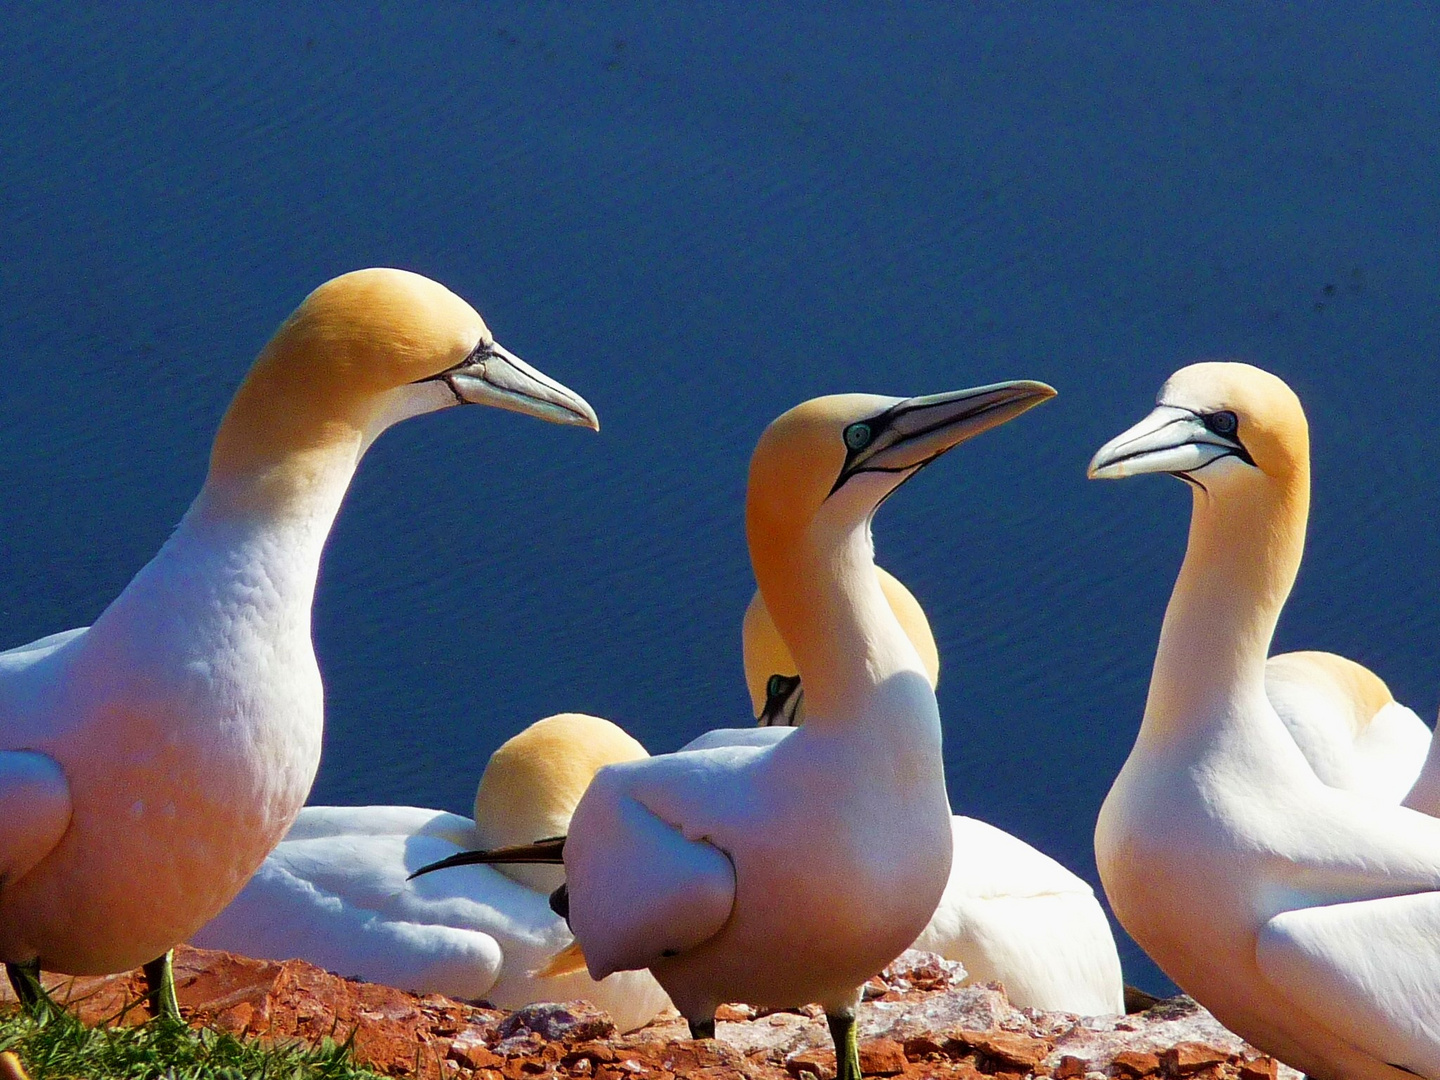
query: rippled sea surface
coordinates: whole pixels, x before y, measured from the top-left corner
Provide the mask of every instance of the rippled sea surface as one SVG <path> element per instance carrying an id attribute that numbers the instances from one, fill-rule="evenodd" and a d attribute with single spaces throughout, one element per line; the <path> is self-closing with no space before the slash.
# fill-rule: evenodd
<path id="1" fill-rule="evenodd" d="M 467 811 L 487 755 L 519 727 L 556 710 L 612 717 L 657 752 L 748 716 L 739 655 L 739 619 L 753 587 L 743 542 L 742 501 L 748 456 L 764 423 L 798 400 L 825 392 L 927 393 L 1020 376 L 1051 381 L 1059 399 L 945 458 L 885 505 L 875 524 L 878 558 L 921 598 L 939 638 L 951 801 L 1037 844 L 1093 881 L 1094 816 L 1137 731 L 1160 616 L 1183 550 L 1189 494 L 1165 477 L 1102 485 L 1083 478 L 1092 451 L 1145 413 L 1166 374 L 1200 356 L 1241 356 L 1294 384 L 1311 415 L 1316 487 L 1307 558 L 1275 648 L 1332 648 L 1370 664 L 1429 721 L 1440 693 L 1436 454 L 1440 272 L 1440 18 L 1421 5 L 839 5 L 814 14 L 792 5 L 349 5 L 11 6 L 0 31 L 0 458 L 0 645 L 90 622 L 160 544 L 202 482 L 212 429 L 259 346 L 308 289 L 342 270 L 382 263 L 429 273 L 474 302 L 504 345 L 587 396 L 603 419 L 599 436 L 486 409 L 410 420 L 383 437 L 363 463 L 328 548 L 316 603 L 316 639 L 329 694 L 325 754 L 312 802 L 401 802 Z M 1158 989 L 1164 978 L 1126 942 L 1127 977 Z"/>

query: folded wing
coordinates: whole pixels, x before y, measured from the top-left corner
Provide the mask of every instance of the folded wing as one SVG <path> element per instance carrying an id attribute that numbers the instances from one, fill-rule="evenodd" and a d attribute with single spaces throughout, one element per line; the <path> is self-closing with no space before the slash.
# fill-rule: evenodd
<path id="1" fill-rule="evenodd" d="M 717 934 L 731 915 L 735 893 L 735 872 L 728 856 L 701 836 L 688 838 L 683 823 L 664 820 L 634 795 L 633 773 L 647 761 L 602 768 L 575 811 L 565 853 L 571 925 L 584 950 L 591 977 L 598 979 L 614 972 L 648 967 L 662 958 L 688 951 Z"/>
<path id="2" fill-rule="evenodd" d="M 70 822 L 72 809 L 68 783 L 62 768 L 52 757 L 33 751 L 0 751 L 0 889 L 21 878 L 59 844 Z"/>
<path id="3" fill-rule="evenodd" d="M 1257 962 L 1263 974 L 1287 999 L 1343 1039 L 1386 1062 L 1426 1076 L 1440 1075 L 1440 892 L 1423 893 L 1286 911 L 1262 926 L 1257 945 Z"/>

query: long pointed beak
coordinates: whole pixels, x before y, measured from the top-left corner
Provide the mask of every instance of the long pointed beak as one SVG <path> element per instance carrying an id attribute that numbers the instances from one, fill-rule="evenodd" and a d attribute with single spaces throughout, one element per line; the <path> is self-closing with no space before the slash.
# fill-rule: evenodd
<path id="1" fill-rule="evenodd" d="M 960 443 L 1000 425 L 1056 395 L 1056 390 L 1043 382 L 1017 380 L 952 392 L 903 399 L 872 421 L 847 428 L 848 457 L 835 484 L 837 490 L 850 476 L 863 471 L 903 472 L 921 467 Z M 849 431 L 864 429 L 853 441 Z"/>
<path id="2" fill-rule="evenodd" d="M 1090 479 L 1117 479 L 1147 473 L 1191 473 L 1222 457 L 1243 449 L 1239 443 L 1210 431 L 1200 417 L 1188 409 L 1163 405 L 1157 407 L 1145 418 L 1101 447 L 1091 460 L 1087 472 Z"/>
<path id="3" fill-rule="evenodd" d="M 583 426 L 598 431 L 599 423 L 595 411 L 581 396 L 538 370 L 495 342 L 477 349 L 475 354 L 462 365 L 447 372 L 444 376 L 457 396 L 466 403 L 488 405 L 530 415 L 554 423 Z"/>

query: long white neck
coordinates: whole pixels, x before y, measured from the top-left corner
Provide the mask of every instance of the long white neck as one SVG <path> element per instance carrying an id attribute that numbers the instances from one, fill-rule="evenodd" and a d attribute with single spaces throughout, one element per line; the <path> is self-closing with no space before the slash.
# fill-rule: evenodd
<path id="1" fill-rule="evenodd" d="M 189 701 L 189 711 L 177 709 L 171 721 L 178 727 L 233 712 L 264 722 L 278 703 L 259 704 L 252 689 L 262 680 L 278 688 L 293 684 L 297 708 L 319 722 L 320 694 L 311 638 L 311 610 L 322 550 L 356 466 L 358 446 L 341 442 L 308 454 L 304 484 L 289 485 L 285 499 L 258 499 L 248 473 L 212 474 L 169 540 L 98 619 L 87 636 L 91 655 L 126 654 L 126 670 L 147 673 L 171 700 Z"/>
<path id="2" fill-rule="evenodd" d="M 878 688 L 897 675 L 917 673 L 928 688 L 924 666 L 881 589 L 876 572 L 868 519 L 845 525 L 837 525 L 817 518 L 798 540 L 785 544 L 780 554 L 756 562 L 762 594 L 783 639 L 791 649 L 806 693 L 806 724 L 823 726 L 854 714 L 856 704 L 873 700 Z"/>
<path id="3" fill-rule="evenodd" d="M 1281 480 L 1260 473 L 1218 495 L 1195 489 L 1187 552 L 1162 627 L 1139 741 L 1155 743 L 1199 734 L 1195 725 L 1240 723 L 1253 711 L 1236 705 L 1263 700 L 1265 663 L 1278 618 L 1295 580 L 1303 550 L 1309 499 L 1308 467 L 1300 467 Z"/>

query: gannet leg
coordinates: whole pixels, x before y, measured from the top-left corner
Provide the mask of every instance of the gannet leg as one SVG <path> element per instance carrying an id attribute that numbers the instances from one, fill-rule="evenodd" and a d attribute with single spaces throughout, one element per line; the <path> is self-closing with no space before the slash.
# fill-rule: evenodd
<path id="1" fill-rule="evenodd" d="M 147 1004 L 152 1017 L 165 1019 L 183 1023 L 176 994 L 173 971 L 173 949 L 143 966 L 142 970 L 146 987 Z"/>
<path id="2" fill-rule="evenodd" d="M 692 1039 L 714 1039 L 716 1022 L 713 1017 L 705 1020 L 687 1019 Z"/>
<path id="3" fill-rule="evenodd" d="M 841 1011 L 831 1012 L 827 1011 L 827 1018 L 832 1036 L 837 1060 L 837 1080 L 861 1080 L 861 1070 L 858 1053 L 858 1045 L 855 1010 L 851 1007 Z"/>
<path id="4" fill-rule="evenodd" d="M 27 963 L 5 963 L 5 969 L 18 1000 L 24 1010 L 32 1016 L 38 1013 L 45 1000 L 45 995 L 40 979 L 40 968 L 38 960 Z"/>

